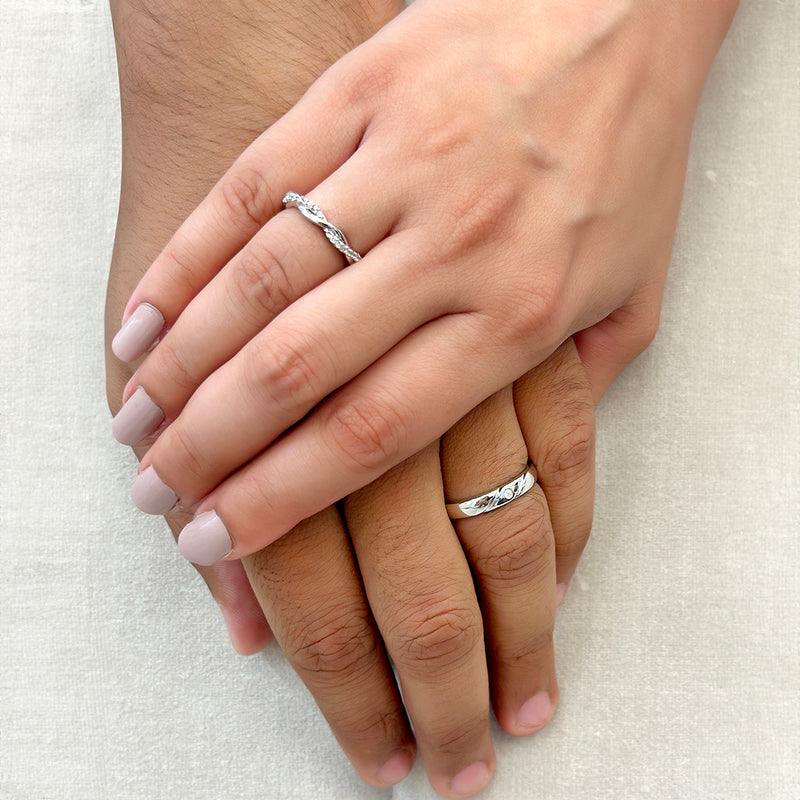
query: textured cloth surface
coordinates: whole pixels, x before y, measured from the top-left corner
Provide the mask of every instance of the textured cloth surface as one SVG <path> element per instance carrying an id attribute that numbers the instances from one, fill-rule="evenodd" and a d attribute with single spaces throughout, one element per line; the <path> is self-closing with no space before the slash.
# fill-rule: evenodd
<path id="1" fill-rule="evenodd" d="M 798 242 L 798 3 L 754 0 L 743 5 L 711 74 L 699 114 L 660 334 L 651 348 L 619 380 L 599 407 L 598 486 L 595 531 L 558 619 L 557 637 L 562 703 L 552 726 L 532 739 L 516 740 L 496 731 L 499 771 L 485 798 L 799 800 L 800 786 L 800 246 Z M 98 0 L 5 0 L 0 6 L 0 57 L 2 61 L 0 341 L 0 543 L 4 565 L 0 596 L 0 799 L 5 800 L 141 800 L 145 798 L 295 798 L 329 800 L 433 798 L 419 766 L 395 791 L 377 791 L 359 783 L 306 692 L 275 646 L 248 660 L 233 654 L 216 607 L 198 576 L 179 556 L 161 521 L 134 513 L 127 496 L 136 460 L 110 439 L 102 363 L 103 283 L 112 245 L 119 176 L 119 125 L 113 45 L 107 7 Z"/>

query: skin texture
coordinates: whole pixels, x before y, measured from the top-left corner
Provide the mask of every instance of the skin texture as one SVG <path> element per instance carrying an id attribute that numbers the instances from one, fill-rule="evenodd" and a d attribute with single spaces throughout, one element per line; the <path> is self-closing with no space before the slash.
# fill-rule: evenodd
<path id="1" fill-rule="evenodd" d="M 367 767 L 354 756 L 392 730 L 405 731 L 404 716 L 380 642 L 395 666 L 419 747 L 434 788 L 445 797 L 466 796 L 483 787 L 479 783 L 468 792 L 454 791 L 457 775 L 474 764 L 484 765 L 487 780 L 495 766 L 488 729 L 490 702 L 501 727 L 515 735 L 532 734 L 550 721 L 559 697 L 552 640 L 559 584 L 565 585 L 573 573 L 591 527 L 594 478 L 593 463 L 594 425 L 591 386 L 572 342 L 568 342 L 543 365 L 469 414 L 439 444 L 428 448 L 345 500 L 343 518 L 329 508 L 245 562 L 250 580 L 289 659 L 311 689 L 340 741 L 367 781 Z M 443 497 L 470 497 L 522 471 L 529 454 L 535 457 L 539 486 L 495 512 L 451 524 L 443 510 Z M 301 595 L 304 614 L 292 613 Z M 359 575 L 364 585 L 348 579 L 348 571 Z M 343 566 L 319 571 L 319 563 Z"/>
<path id="2" fill-rule="evenodd" d="M 382 26 L 401 9 L 393 2 L 347 3 L 347 11 L 336 3 L 298 2 L 288 9 L 253 0 L 237 0 L 223 9 L 176 0 L 119 0 L 111 3 L 120 77 L 123 153 L 119 215 L 107 293 L 106 316 L 106 356 L 108 405 L 114 415 L 120 410 L 123 388 L 132 375 L 131 367 L 115 358 L 109 348 L 130 292 L 175 229 L 244 148 L 266 127 L 288 110 L 325 67 Z M 235 648 L 242 653 L 258 652 L 270 638 L 269 629 L 240 563 L 230 562 L 199 570 L 221 607 Z M 191 517 L 176 512 L 166 518 L 175 536 Z M 283 63 L 283 53 L 291 46 L 303 55 L 290 70 Z M 313 21 L 319 33 L 302 44 L 302 33 Z M 149 449 L 149 439 L 134 448 L 139 458 Z M 323 11 L 337 11 L 325 16 L 325 26 L 318 22 Z"/>
<path id="3" fill-rule="evenodd" d="M 557 590 L 570 580 L 591 525 L 594 423 L 591 404 L 624 363 L 607 356 L 597 338 L 577 335 L 585 365 L 571 340 L 513 386 L 495 393 L 443 438 L 346 500 L 342 512 L 330 507 L 297 526 L 291 534 L 243 562 L 226 561 L 201 571 L 223 611 L 237 650 L 253 653 L 270 636 L 262 607 L 288 657 L 314 694 L 340 743 L 365 781 L 386 786 L 403 777 L 418 746 L 435 789 L 445 797 L 468 796 L 483 787 L 495 767 L 488 727 L 490 701 L 503 728 L 517 735 L 533 732 L 550 720 L 558 697 L 552 642 Z M 127 295 L 178 224 L 247 143 L 296 101 L 305 86 L 330 62 L 364 38 L 397 10 L 388 6 L 352 7 L 335 16 L 336 30 L 325 30 L 315 4 L 302 4 L 291 13 L 245 2 L 227 8 L 225 26 L 208 7 L 190 9 L 181 3 L 114 3 L 123 108 L 124 158 L 120 218 L 109 289 L 107 328 L 110 339 L 118 324 Z M 491 515 L 451 525 L 442 512 L 443 497 L 467 498 L 517 474 L 528 456 L 535 465 L 540 485 L 526 496 Z M 131 371 L 109 356 L 109 400 L 114 412 Z M 282 55 L 289 45 L 303 51 L 302 67 L 286 69 Z M 382 647 L 395 662 L 407 704 L 402 705 Z M 630 359 L 653 335 L 649 328 L 625 353 Z M 290 238 L 311 242 L 309 228 L 292 226 Z M 627 318 L 621 313 L 608 322 L 608 341 Z M 170 525 L 176 534 L 190 516 L 171 513 Z M 331 261 L 329 246 L 322 239 L 319 262 Z M 321 562 L 330 565 L 323 578 L 310 579 Z M 418 737 L 412 738 L 406 714 L 411 717 Z M 308 37 L 310 20 L 320 42 Z M 135 448 L 143 456 L 152 441 Z"/>
<path id="4" fill-rule="evenodd" d="M 314 695 L 348 756 L 365 781 L 380 786 L 392 784 L 408 772 L 419 745 L 434 786 L 444 796 L 467 796 L 485 785 L 495 765 L 489 732 L 490 700 L 503 727 L 517 736 L 535 732 L 551 718 L 558 698 L 552 644 L 557 588 L 570 580 L 590 528 L 593 487 L 593 420 L 591 388 L 572 344 L 556 359 L 517 385 L 519 420 L 511 387 L 487 401 L 444 439 L 441 450 L 432 446 L 347 502 L 345 517 L 332 507 L 300 524 L 289 536 L 243 562 L 225 562 L 199 570 L 219 604 L 237 650 L 257 652 L 270 638 L 266 612 L 282 648 Z M 250 21 L 239 30 L 225 24 L 226 40 L 214 40 L 222 52 L 238 51 L 243 62 L 216 61 L 206 41 L 217 35 L 218 21 L 210 14 L 193 21 L 179 3 L 151 5 L 116 4 L 114 14 L 120 65 L 124 146 L 120 215 L 108 289 L 107 326 L 110 340 L 126 297 L 181 218 L 270 114 L 279 116 L 313 76 L 263 70 L 271 55 L 258 49 L 261 6 L 241 7 L 237 19 Z M 538 455 L 540 486 L 554 485 L 552 516 L 541 487 L 492 515 L 451 526 L 443 512 L 444 490 L 454 499 L 476 494 L 522 470 L 529 450 Z M 108 353 L 108 402 L 115 413 L 131 369 Z M 403 706 L 385 652 L 395 660 L 409 708 Z M 532 697 L 538 716 L 518 721 L 518 710 Z M 188 519 L 184 513 L 166 517 L 176 536 Z M 286 37 L 296 19 L 269 20 L 276 36 L 287 25 Z M 226 87 L 240 80 L 233 106 Z M 141 457 L 151 442 L 143 440 L 135 449 Z M 279 87 L 263 77 L 278 74 L 283 82 Z M 408 716 L 414 721 L 418 739 L 411 734 Z M 470 568 L 479 580 L 476 595 Z"/>
<path id="5" fill-rule="evenodd" d="M 166 427 L 144 460 L 187 510 L 217 513 L 223 551 L 238 559 L 276 539 L 296 523 L 352 492 L 435 440 L 474 406 L 545 359 L 571 334 L 600 391 L 654 336 L 680 200 L 693 116 L 708 69 L 731 18 L 727 4 L 599 2 L 515 2 L 491 3 L 421 0 L 327 71 L 293 109 L 249 147 L 169 242 L 133 293 L 127 314 L 144 301 L 159 309 L 167 322 L 163 338 L 126 387 L 125 398 L 142 386 L 165 417 Z M 289 187 L 310 195 L 366 257 L 345 270 L 341 256 L 293 209 L 278 214 L 281 197 Z"/>

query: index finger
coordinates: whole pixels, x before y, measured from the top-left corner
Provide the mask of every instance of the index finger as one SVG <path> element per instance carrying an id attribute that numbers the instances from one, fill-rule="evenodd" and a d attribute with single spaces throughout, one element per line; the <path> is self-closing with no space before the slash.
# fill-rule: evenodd
<path id="1" fill-rule="evenodd" d="M 143 277 L 126 305 L 122 326 L 111 345 L 115 355 L 123 361 L 133 361 L 149 349 L 165 328 L 169 328 L 193 298 L 281 207 L 281 200 L 289 189 L 302 193 L 313 188 L 349 158 L 358 146 L 366 123 L 363 104 L 353 102 L 352 92 L 329 90 L 331 79 L 324 76 L 315 83 L 298 104 L 253 142 L 234 163 L 177 231 Z"/>

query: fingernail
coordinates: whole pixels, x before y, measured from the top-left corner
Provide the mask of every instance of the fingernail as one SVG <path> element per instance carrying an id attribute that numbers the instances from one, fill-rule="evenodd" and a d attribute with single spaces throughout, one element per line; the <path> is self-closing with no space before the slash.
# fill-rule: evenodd
<path id="1" fill-rule="evenodd" d="M 413 760 L 411 754 L 406 750 L 399 750 L 377 771 L 376 776 L 379 782 L 385 785 L 394 785 L 400 782 L 407 776 L 411 769 L 413 764 Z"/>
<path id="2" fill-rule="evenodd" d="M 491 779 L 491 773 L 487 765 L 482 762 L 477 762 L 464 769 L 453 778 L 450 783 L 451 791 L 455 794 L 462 795 L 466 797 L 476 794 L 486 787 Z"/>
<path id="3" fill-rule="evenodd" d="M 557 606 L 561 604 L 564 598 L 568 586 L 567 582 L 557 584 Z"/>
<path id="4" fill-rule="evenodd" d="M 160 478 L 153 467 L 149 466 L 137 476 L 131 490 L 132 499 L 137 508 L 146 513 L 156 515 L 163 515 L 170 511 L 177 503 L 178 497 Z"/>
<path id="5" fill-rule="evenodd" d="M 112 352 L 121 360 L 125 362 L 134 361 L 146 352 L 156 340 L 165 323 L 164 317 L 155 307 L 148 303 L 140 303 L 128 318 L 112 341 Z"/>
<path id="6" fill-rule="evenodd" d="M 222 521 L 213 510 L 198 514 L 181 532 L 178 539 L 178 547 L 183 556 L 193 563 L 203 566 L 210 566 L 228 555 L 232 549 L 231 539 Z"/>
<path id="7" fill-rule="evenodd" d="M 523 704 L 518 713 L 518 723 L 521 727 L 532 731 L 545 726 L 549 721 L 552 716 L 553 706 L 548 693 L 544 691 L 540 691 Z"/>
<path id="8" fill-rule="evenodd" d="M 154 433 L 164 419 L 164 414 L 147 394 L 143 387 L 138 387 L 112 421 L 112 432 L 116 440 L 122 444 L 131 445 Z"/>

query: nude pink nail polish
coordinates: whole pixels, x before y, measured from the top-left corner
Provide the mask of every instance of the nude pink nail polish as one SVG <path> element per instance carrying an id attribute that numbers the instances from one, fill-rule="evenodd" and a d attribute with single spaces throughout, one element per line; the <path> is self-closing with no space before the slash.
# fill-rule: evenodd
<path id="1" fill-rule="evenodd" d="M 231 539 L 224 524 L 217 514 L 212 510 L 197 515 L 181 532 L 178 539 L 178 547 L 183 556 L 193 563 L 202 566 L 210 566 L 228 555 L 232 549 Z"/>
<path id="2" fill-rule="evenodd" d="M 112 350 L 119 359 L 125 362 L 130 362 L 135 360 L 145 353 L 153 345 L 165 324 L 164 317 L 155 307 L 148 303 L 141 303 L 127 319 L 112 341 Z"/>
<path id="3" fill-rule="evenodd" d="M 164 419 L 164 414 L 148 395 L 143 387 L 138 387 L 112 421 L 112 432 L 117 441 L 122 444 L 131 445 L 154 433 Z"/>
<path id="4" fill-rule="evenodd" d="M 178 497 L 160 478 L 153 467 L 149 466 L 141 473 L 137 477 L 131 489 L 131 495 L 134 503 L 138 509 L 148 514 L 163 515 L 170 511 L 177 503 Z"/>

